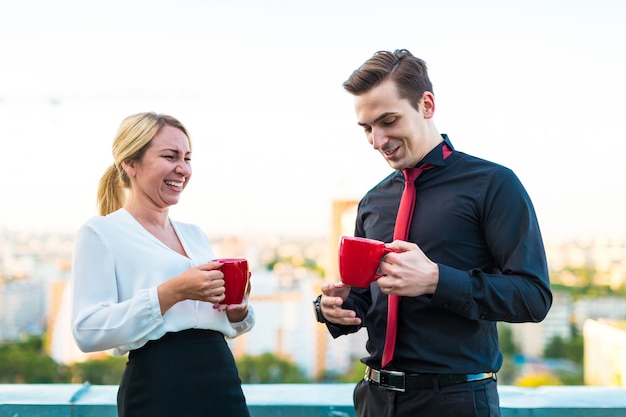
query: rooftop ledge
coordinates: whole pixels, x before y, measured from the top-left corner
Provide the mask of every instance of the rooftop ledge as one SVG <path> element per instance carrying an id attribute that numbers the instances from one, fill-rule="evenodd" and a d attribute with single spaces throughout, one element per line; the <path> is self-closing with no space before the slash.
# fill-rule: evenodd
<path id="1" fill-rule="evenodd" d="M 626 388 L 587 386 L 550 386 L 535 388 L 524 388 L 509 386 L 499 386 L 502 417 L 589 417 L 600 416 L 605 417 L 622 416 L 626 415 Z M 66 416 L 99 417 L 117 417 L 116 404 L 117 385 L 64 384 L 0 384 L 0 417 L 29 416 L 62 417 Z M 353 383 L 345 384 L 260 384 L 242 385 L 252 417 L 355 417 L 352 402 Z"/>

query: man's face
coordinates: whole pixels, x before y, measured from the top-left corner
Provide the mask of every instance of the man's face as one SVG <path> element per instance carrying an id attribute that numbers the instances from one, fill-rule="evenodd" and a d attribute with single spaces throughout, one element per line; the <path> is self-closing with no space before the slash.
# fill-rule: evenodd
<path id="1" fill-rule="evenodd" d="M 392 168 L 400 170 L 406 168 L 415 166 L 432 148 L 432 144 L 428 142 L 428 120 L 430 116 L 424 117 L 423 105 L 424 99 L 430 100 L 433 96 L 429 93 L 425 93 L 418 105 L 419 112 L 407 99 L 399 98 L 394 80 L 388 79 L 361 95 L 355 97 L 355 107 L 358 123 L 364 130 L 370 144 L 378 150 Z"/>

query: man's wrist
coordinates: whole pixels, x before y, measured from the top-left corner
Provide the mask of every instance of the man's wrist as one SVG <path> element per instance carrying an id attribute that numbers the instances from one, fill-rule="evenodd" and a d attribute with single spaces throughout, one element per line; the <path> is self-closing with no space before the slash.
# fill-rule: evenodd
<path id="1" fill-rule="evenodd" d="M 321 308 L 321 300 L 322 294 L 320 294 L 313 302 L 314 313 L 316 321 L 320 323 L 327 323 L 327 321 L 323 315 Z"/>

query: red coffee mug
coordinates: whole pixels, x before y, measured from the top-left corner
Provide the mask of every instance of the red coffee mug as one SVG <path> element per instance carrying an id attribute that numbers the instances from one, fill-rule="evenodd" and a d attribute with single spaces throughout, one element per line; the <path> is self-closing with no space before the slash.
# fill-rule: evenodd
<path id="1" fill-rule="evenodd" d="M 348 285 L 364 288 L 368 287 L 370 283 L 376 280 L 383 275 L 378 272 L 382 257 L 386 254 L 395 251 L 386 247 L 384 242 L 372 239 L 358 237 L 342 236 L 340 240 L 339 251 L 339 271 L 342 282 Z"/>
<path id="2" fill-rule="evenodd" d="M 225 298 L 219 304 L 240 304 L 242 301 L 248 289 L 249 283 L 249 272 L 247 259 L 241 258 L 222 258 L 213 260 L 212 262 L 220 262 L 222 265 L 220 269 L 224 273 L 225 289 Z"/>

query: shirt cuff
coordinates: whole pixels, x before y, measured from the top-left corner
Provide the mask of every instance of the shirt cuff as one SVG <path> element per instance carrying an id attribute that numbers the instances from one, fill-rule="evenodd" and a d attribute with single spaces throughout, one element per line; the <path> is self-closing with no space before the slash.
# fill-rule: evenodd
<path id="1" fill-rule="evenodd" d="M 251 330 L 255 323 L 255 313 L 252 305 L 248 304 L 248 310 L 247 315 L 245 319 L 239 322 L 231 322 L 230 325 L 234 329 L 236 333 L 234 337 L 241 335 Z"/>
<path id="2" fill-rule="evenodd" d="M 160 323 L 163 319 L 163 317 L 158 296 L 158 288 L 155 286 L 148 289 L 148 297 L 151 315 L 153 320 Z"/>
<path id="3" fill-rule="evenodd" d="M 469 273 L 466 271 L 459 270 L 442 264 L 438 264 L 439 270 L 439 279 L 437 287 L 431 299 L 431 304 L 464 315 L 468 314 L 471 308 L 467 300 L 471 300 L 471 283 Z"/>

